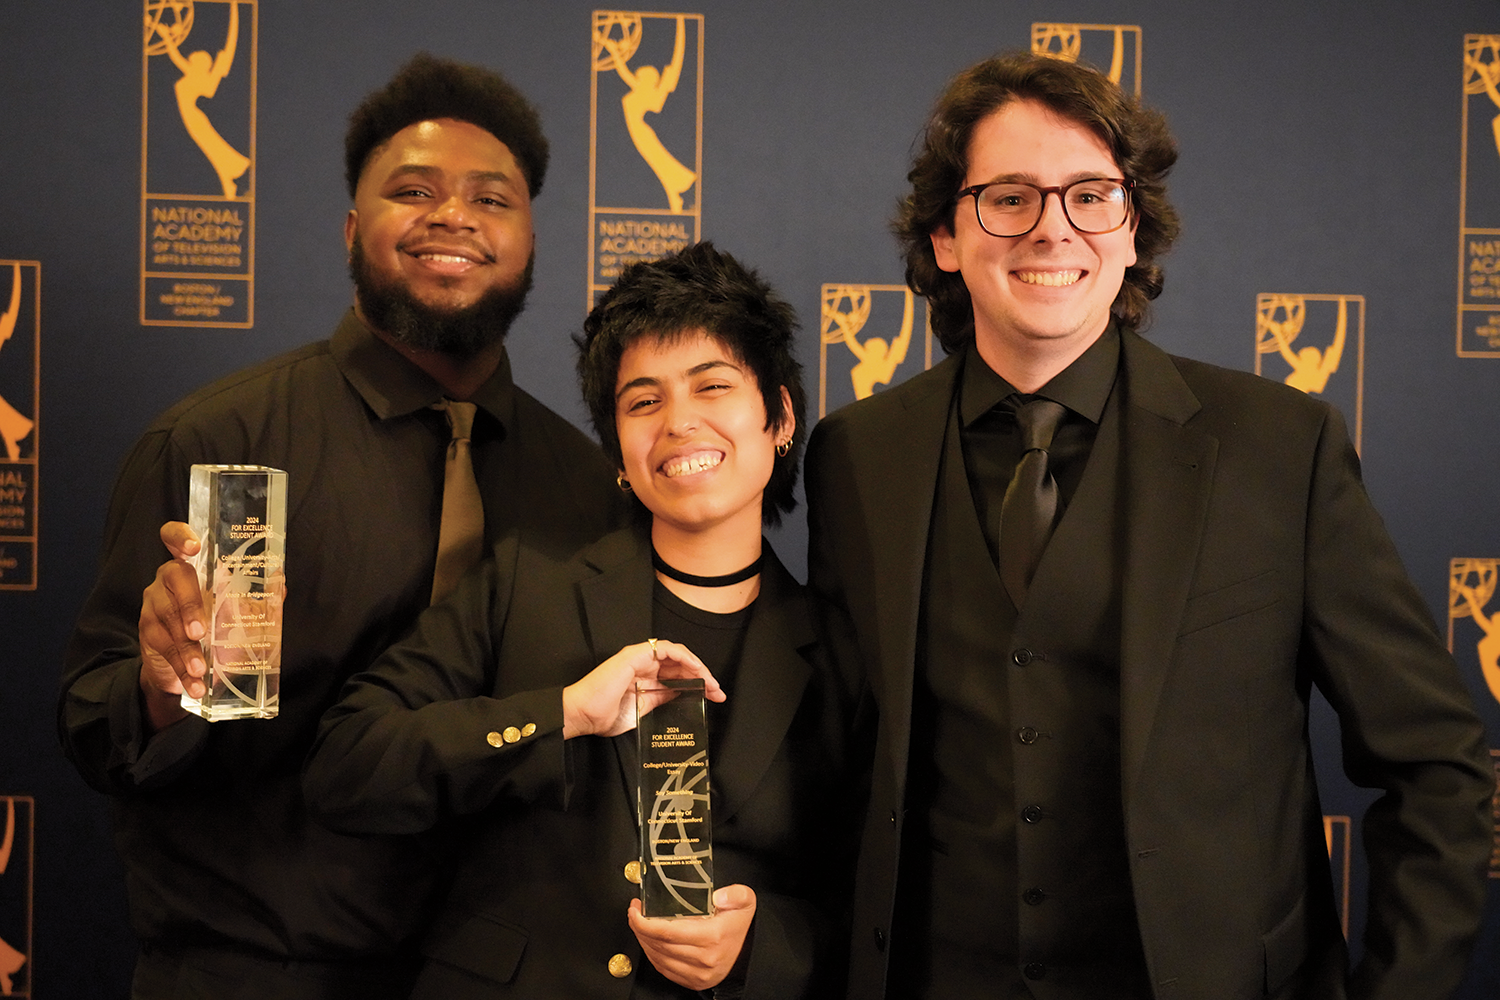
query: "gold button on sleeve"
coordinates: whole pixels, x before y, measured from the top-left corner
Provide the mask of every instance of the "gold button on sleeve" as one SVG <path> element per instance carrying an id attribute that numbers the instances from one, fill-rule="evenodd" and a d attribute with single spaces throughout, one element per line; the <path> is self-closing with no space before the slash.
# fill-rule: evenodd
<path id="1" fill-rule="evenodd" d="M 521 737 L 521 731 L 517 728 L 512 726 L 506 728 L 503 732 L 503 738 L 506 743 L 514 743 L 519 741 Z"/>
<path id="2" fill-rule="evenodd" d="M 492 731 L 487 734 L 486 741 L 493 747 L 500 747 L 504 741 L 500 733 Z"/>
<path id="3" fill-rule="evenodd" d="M 631 974 L 633 967 L 630 958 L 622 953 L 617 953 L 608 960 L 608 969 L 611 975 L 616 978 L 624 978 Z"/>
<path id="4" fill-rule="evenodd" d="M 521 735 L 523 738 L 532 736 L 536 732 L 537 726 L 533 723 L 528 723 L 521 728 Z"/>
<path id="5" fill-rule="evenodd" d="M 623 871 L 624 876 L 627 881 L 637 885 L 641 883 L 642 866 L 639 860 L 633 859 L 625 864 Z"/>

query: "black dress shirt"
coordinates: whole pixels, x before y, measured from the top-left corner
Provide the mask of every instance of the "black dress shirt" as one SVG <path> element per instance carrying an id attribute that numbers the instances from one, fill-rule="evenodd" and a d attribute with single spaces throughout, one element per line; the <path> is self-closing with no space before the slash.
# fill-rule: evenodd
<path id="1" fill-rule="evenodd" d="M 354 838 L 330 833 L 308 819 L 300 792 L 300 771 L 320 717 L 348 678 L 401 636 L 429 601 L 449 429 L 442 414 L 428 407 L 441 396 L 438 385 L 370 332 L 349 312 L 330 341 L 311 344 L 201 389 L 157 418 L 128 457 L 111 501 L 100 577 L 81 614 L 67 653 L 58 721 L 63 749 L 91 786 L 113 795 L 116 843 L 126 868 L 132 922 L 147 951 L 216 950 L 273 961 L 336 962 L 392 955 L 424 926 L 438 868 L 432 843 L 422 838 Z M 279 717 L 212 723 L 191 716 L 151 738 L 140 711 L 137 627 L 142 591 L 166 556 L 157 534 L 164 520 L 186 520 L 188 473 L 192 463 L 263 463 L 289 472 L 287 577 Z M 507 359 L 477 393 L 473 451 L 491 541 L 514 529 L 559 555 L 573 550 L 617 524 L 621 500 L 608 465 L 594 442 L 513 384 Z"/>
<path id="2" fill-rule="evenodd" d="M 998 551 L 999 508 L 1023 451 L 1013 408 L 1005 402 L 1012 396 L 1028 400 L 983 361 L 971 340 L 966 350 L 959 402 L 960 433 L 966 473 L 982 527 L 992 555 Z M 1049 448 L 1049 466 L 1059 488 L 1059 519 L 1074 496 L 1098 430 L 1098 424 L 1115 381 L 1119 357 L 1119 334 L 1112 321 L 1102 335 L 1078 358 L 1034 395 L 1056 401 L 1068 408 Z"/>

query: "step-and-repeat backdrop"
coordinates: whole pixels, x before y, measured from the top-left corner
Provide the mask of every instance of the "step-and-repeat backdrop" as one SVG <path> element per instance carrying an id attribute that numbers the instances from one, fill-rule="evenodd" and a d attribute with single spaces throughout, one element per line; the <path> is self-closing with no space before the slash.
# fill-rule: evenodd
<path id="1" fill-rule="evenodd" d="M 104 799 L 87 789 L 61 758 L 52 724 L 62 648 L 95 571 L 107 498 L 123 455 L 153 416 L 193 388 L 256 360 L 328 334 L 350 298 L 343 245 L 342 133 L 348 111 L 418 49 L 500 68 L 541 107 L 554 158 L 537 205 L 537 286 L 509 341 L 519 382 L 580 425 L 569 335 L 624 265 L 707 237 L 760 269 L 800 311 L 809 394 L 821 415 L 939 361 L 922 302 L 907 292 L 888 225 L 917 132 L 936 94 L 951 74 L 999 49 L 1031 48 L 1093 63 L 1168 115 L 1183 153 L 1170 188 L 1185 221 L 1149 335 L 1169 350 L 1274 378 L 1337 403 L 1357 437 L 1369 487 L 1448 640 L 1500 748 L 1500 9 L 1490 0 L 1231 3 L 1227 0 L 830 2 L 707 0 L 674 10 L 605 10 L 574 0 L 364 0 L 355 6 L 270 0 L 67 0 L 6 5 L 0 42 L 0 997 L 123 996 L 134 953 Z M 1333 871 L 1356 951 L 1365 893 L 1358 818 L 1372 797 L 1339 773 L 1337 722 L 1324 706 L 1314 717 Z M 1495 855 L 1489 922 L 1462 997 L 1500 995 L 1500 852 Z M 801 574 L 806 525 L 795 517 L 779 532 L 778 551 Z"/>

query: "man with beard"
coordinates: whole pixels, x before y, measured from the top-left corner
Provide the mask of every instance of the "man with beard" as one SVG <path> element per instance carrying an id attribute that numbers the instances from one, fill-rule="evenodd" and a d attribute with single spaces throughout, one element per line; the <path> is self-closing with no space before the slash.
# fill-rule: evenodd
<path id="1" fill-rule="evenodd" d="M 132 921 L 142 946 L 132 989 L 135 997 L 403 998 L 445 850 L 430 838 L 338 837 L 309 821 L 300 794 L 300 770 L 320 716 L 350 674 L 368 665 L 450 586 L 459 570 L 438 557 L 446 457 L 464 411 L 473 411 L 469 450 L 482 504 L 485 543 L 517 530 L 544 549 L 564 556 L 614 526 L 623 505 L 609 466 L 591 440 L 513 384 L 503 340 L 529 289 L 534 242 L 530 204 L 542 185 L 549 152 L 536 113 L 522 95 L 493 72 L 421 55 L 355 109 L 346 138 L 346 170 L 353 206 L 344 225 L 356 300 L 332 336 L 217 382 L 172 407 L 150 427 L 125 464 L 108 513 L 102 571 L 68 648 L 58 720 L 63 747 L 90 785 L 113 796 L 116 844 L 126 867 Z M 199 545 L 183 521 L 193 463 L 268 465 L 289 472 L 287 563 L 280 716 L 209 724 L 180 706 L 180 696 L 204 694 L 204 613 L 191 557 Z"/>

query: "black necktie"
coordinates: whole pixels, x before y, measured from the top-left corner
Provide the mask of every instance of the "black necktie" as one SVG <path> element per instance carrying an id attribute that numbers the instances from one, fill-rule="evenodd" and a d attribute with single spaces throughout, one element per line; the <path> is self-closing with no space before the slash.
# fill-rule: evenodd
<path id="1" fill-rule="evenodd" d="M 1022 606 L 1033 575 L 1052 531 L 1058 508 L 1058 489 L 1049 467 L 1048 448 L 1066 410 L 1061 404 L 1041 397 L 1017 404 L 1016 413 L 1023 453 L 1004 496 L 1000 517 L 999 544 L 999 569 L 1005 586 L 1017 608 Z"/>

